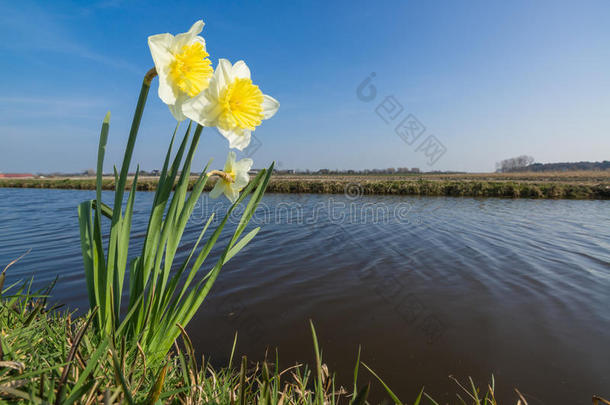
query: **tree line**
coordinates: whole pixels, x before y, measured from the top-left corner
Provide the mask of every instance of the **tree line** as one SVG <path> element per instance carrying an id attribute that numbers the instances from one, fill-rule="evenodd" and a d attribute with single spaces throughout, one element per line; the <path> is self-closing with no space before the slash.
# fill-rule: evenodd
<path id="1" fill-rule="evenodd" d="M 516 172 L 529 171 L 533 172 L 556 171 L 587 171 L 610 170 L 610 161 L 594 162 L 583 161 L 579 162 L 538 163 L 534 163 L 534 157 L 526 155 L 522 155 L 517 157 L 506 159 L 496 163 L 496 172 L 506 173 L 511 172 Z"/>

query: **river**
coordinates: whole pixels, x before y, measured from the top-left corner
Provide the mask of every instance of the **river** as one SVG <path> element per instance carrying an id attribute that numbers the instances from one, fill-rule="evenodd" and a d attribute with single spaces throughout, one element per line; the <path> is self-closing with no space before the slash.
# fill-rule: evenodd
<path id="1" fill-rule="evenodd" d="M 238 352 L 260 360 L 268 347 L 273 358 L 277 346 L 283 367 L 298 361 L 312 362 L 313 351 L 308 319 L 314 320 L 326 362 L 344 384 L 349 384 L 359 344 L 362 348 L 361 359 L 380 374 L 404 401 L 412 402 L 421 387 L 438 400 L 454 402 L 456 386 L 447 376 L 453 375 L 463 380 L 470 375 L 484 386 L 494 374 L 499 398 L 516 404 L 515 386 L 524 394 L 530 404 L 591 404 L 591 394 L 610 396 L 610 201 L 445 198 L 390 196 L 362 196 L 357 191 L 348 195 L 266 194 L 253 221 L 263 228 L 248 247 L 226 264 L 212 292 L 187 329 L 198 350 L 220 366 L 227 361 L 235 331 L 239 331 Z M 32 276 L 39 287 L 59 277 L 52 299 L 76 310 L 88 308 L 80 249 L 76 204 L 93 197 L 95 192 L 74 190 L 0 189 L 0 266 L 4 266 L 31 248 L 31 252 L 9 270 L 7 283 Z M 225 201 L 200 199 L 184 237 L 184 256 L 210 213 L 227 210 Z M 142 242 L 153 194 L 139 191 L 136 199 L 131 252 L 136 253 Z M 360 381 L 373 380 L 371 375 L 361 367 Z M 112 194 L 104 191 L 104 200 L 112 201 Z M 227 242 L 227 234 L 219 242 L 219 246 Z"/>

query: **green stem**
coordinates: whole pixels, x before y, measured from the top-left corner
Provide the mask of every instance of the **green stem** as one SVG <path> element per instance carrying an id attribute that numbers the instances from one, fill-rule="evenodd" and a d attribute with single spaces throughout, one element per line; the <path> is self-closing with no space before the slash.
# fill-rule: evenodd
<path id="1" fill-rule="evenodd" d="M 138 131 L 146 102 L 152 79 L 157 75 L 155 68 L 153 68 L 146 73 L 142 85 L 131 127 L 127 146 L 124 157 L 118 184 L 116 190 L 119 191 L 115 196 L 115 208 L 117 203 L 121 203 L 128 172 Z"/>
<path id="2" fill-rule="evenodd" d="M 120 308 L 118 298 L 123 292 L 118 290 L 119 271 L 127 271 L 123 269 L 116 268 L 115 261 L 118 253 L 116 249 L 127 249 L 127 246 L 118 246 L 116 243 L 120 229 L 120 223 L 122 215 L 122 202 L 130 164 L 141 120 L 152 80 L 157 74 L 156 70 L 153 68 L 145 74 L 137 103 L 122 164 L 120 175 L 118 181 L 115 185 L 115 195 L 114 210 L 112 219 L 110 241 L 108 246 L 106 292 L 112 291 L 113 296 L 106 297 L 106 299 L 114 304 L 114 320 L 116 324 L 112 325 L 112 320 L 108 318 L 104 320 L 107 324 L 106 329 L 108 333 L 118 325 Z M 113 291 L 110 287 L 114 287 Z"/>

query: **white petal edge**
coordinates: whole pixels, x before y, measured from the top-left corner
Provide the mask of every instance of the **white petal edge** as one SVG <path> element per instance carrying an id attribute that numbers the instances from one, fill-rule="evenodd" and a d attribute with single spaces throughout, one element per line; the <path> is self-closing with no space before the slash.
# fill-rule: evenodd
<path id="1" fill-rule="evenodd" d="M 217 127 L 219 131 L 225 138 L 229 140 L 229 147 L 233 149 L 237 149 L 241 151 L 249 145 L 251 138 L 251 131 L 243 130 L 241 134 L 236 132 L 232 130 L 225 130 L 219 127 Z"/>
<path id="2" fill-rule="evenodd" d="M 209 194 L 210 198 L 214 199 L 218 198 L 221 194 L 223 194 L 225 187 L 221 178 L 218 178 L 214 187 L 210 192 Z"/>
<path id="3" fill-rule="evenodd" d="M 280 104 L 277 100 L 272 97 L 268 95 L 263 95 L 263 101 L 262 105 L 263 111 L 263 117 L 264 119 L 268 119 L 272 117 L 278 111 Z"/>
<path id="4" fill-rule="evenodd" d="M 183 110 L 183 105 L 177 100 L 177 104 L 168 104 L 169 109 L 174 118 L 179 122 L 180 122 L 184 121 L 187 117 L 184 115 Z"/>
<path id="5" fill-rule="evenodd" d="M 249 158 L 244 158 L 235 163 L 234 167 L 236 172 L 238 173 L 243 172 L 247 173 L 251 168 L 253 164 L 253 160 Z"/>
<path id="6" fill-rule="evenodd" d="M 183 46 L 191 44 L 197 35 L 202 32 L 203 28 L 205 24 L 202 20 L 197 20 L 187 32 L 176 35 L 172 44 L 171 48 L 173 52 L 177 52 L 181 50 Z"/>
<path id="7" fill-rule="evenodd" d="M 253 164 L 253 159 L 245 158 L 238 161 L 235 165 L 236 178 L 235 181 L 234 186 L 239 190 L 246 186 L 249 182 L 250 178 L 248 173 L 251 168 Z"/>
<path id="8" fill-rule="evenodd" d="M 233 78 L 244 78 L 249 79 L 251 78 L 251 74 L 250 70 L 246 64 L 243 60 L 240 60 L 235 63 L 232 68 L 232 72 Z"/>
<path id="9" fill-rule="evenodd" d="M 226 162 L 225 161 L 224 171 L 226 172 L 230 172 L 235 170 L 235 165 L 236 155 L 234 151 L 229 151 Z"/>
<path id="10" fill-rule="evenodd" d="M 238 199 L 239 195 L 239 191 L 231 187 L 227 187 L 225 190 L 225 195 L 229 200 L 232 204 L 233 203 Z"/>
<path id="11" fill-rule="evenodd" d="M 233 82 L 232 66 L 229 60 L 225 59 L 219 59 L 219 62 L 214 74 L 218 91 L 218 94 L 224 88 Z"/>
<path id="12" fill-rule="evenodd" d="M 176 102 L 177 94 L 169 83 L 168 74 L 169 65 L 172 60 L 172 55 L 169 49 L 174 38 L 171 34 L 166 33 L 150 36 L 148 39 L 149 48 L 153 59 L 159 80 L 159 88 L 158 93 L 161 100 L 167 104 L 173 104 Z"/>
<path id="13" fill-rule="evenodd" d="M 184 102 L 182 106 L 182 113 L 190 119 L 204 126 L 213 126 L 212 123 L 216 117 L 211 117 L 209 114 L 210 110 L 213 110 L 211 103 L 206 94 L 206 89 L 196 96 Z"/>

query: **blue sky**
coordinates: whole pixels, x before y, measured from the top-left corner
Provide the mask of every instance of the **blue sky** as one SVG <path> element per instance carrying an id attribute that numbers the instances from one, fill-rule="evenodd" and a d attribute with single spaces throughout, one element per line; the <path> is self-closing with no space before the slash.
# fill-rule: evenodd
<path id="1" fill-rule="evenodd" d="M 255 131 L 261 146 L 251 154 L 257 168 L 276 160 L 283 169 L 419 167 L 424 170 L 491 171 L 498 160 L 529 153 L 539 162 L 610 159 L 610 3 L 606 1 L 516 1 L 512 2 L 394 1 L 252 1 L 241 3 L 214 1 L 179 1 L 148 3 L 136 1 L 54 2 L 0 1 L 0 84 L 0 172 L 79 171 L 94 167 L 100 124 L 107 110 L 113 111 L 106 169 L 120 162 L 142 77 L 152 64 L 146 41 L 149 34 L 185 32 L 200 17 L 206 24 L 203 32 L 214 66 L 219 57 L 248 62 L 255 83 L 282 103 L 278 114 Z M 156 95 L 157 85 L 154 81 L 133 160 L 146 169 L 159 168 L 175 121 Z M 197 158 L 201 167 L 213 156 L 217 167 L 223 163 L 229 144 L 212 129 L 206 129 Z M 394 132 L 397 123 L 412 113 L 426 130 L 411 146 Z M 357 97 L 356 88 L 373 71 L 377 98 L 366 103 Z M 433 164 L 421 146 L 432 134 L 445 151 Z M 386 113 L 387 124 L 375 111 L 388 96 L 393 96 L 394 112 L 403 111 L 392 121 L 393 112 Z"/>

